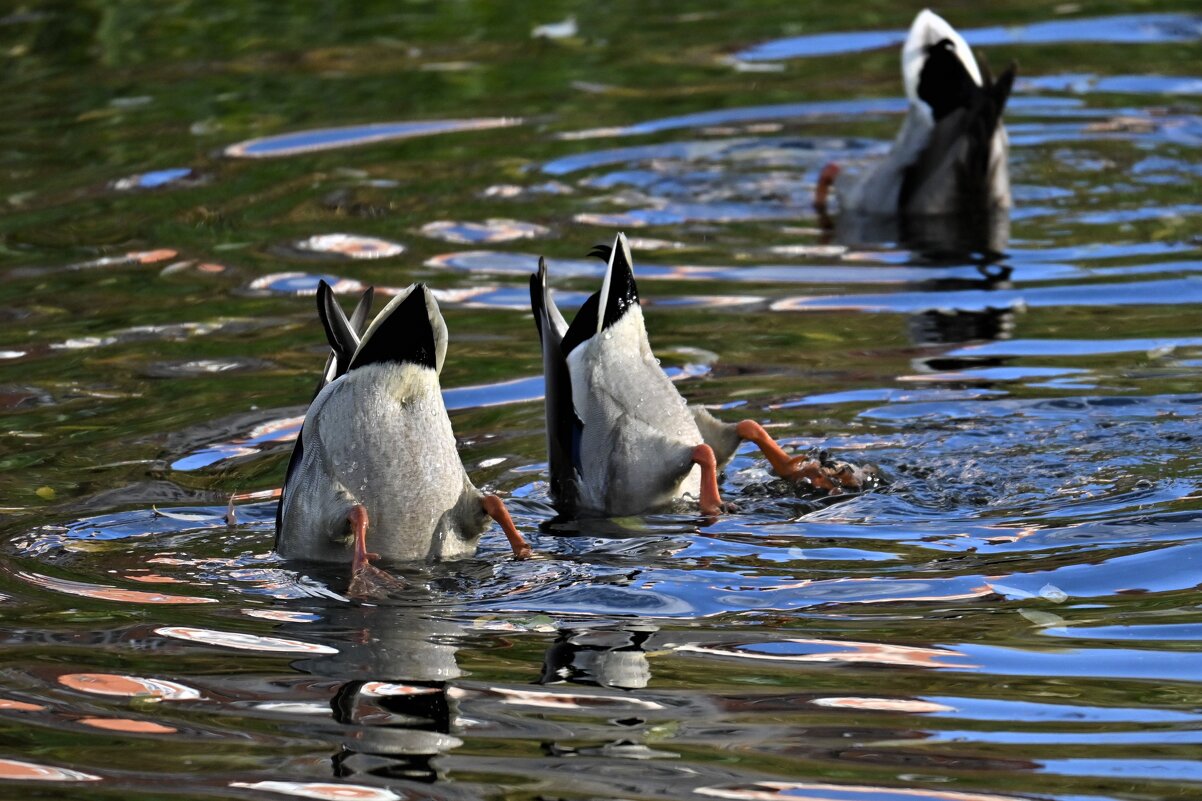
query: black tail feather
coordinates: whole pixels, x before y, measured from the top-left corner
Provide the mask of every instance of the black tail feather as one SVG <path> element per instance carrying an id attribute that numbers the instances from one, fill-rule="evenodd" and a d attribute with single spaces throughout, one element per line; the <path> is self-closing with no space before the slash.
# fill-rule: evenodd
<path id="1" fill-rule="evenodd" d="M 349 322 L 351 329 L 359 336 L 361 337 L 366 328 L 372 305 L 374 296 L 374 287 L 368 287 L 363 293 L 351 315 Z"/>
<path id="2" fill-rule="evenodd" d="M 596 335 L 597 329 L 597 317 L 600 293 L 596 292 L 589 296 L 577 312 L 561 342 L 561 350 L 565 358 L 579 345 Z"/>
<path id="3" fill-rule="evenodd" d="M 548 320 L 548 313 L 545 302 L 545 293 L 547 270 L 545 258 L 539 257 L 538 272 L 532 274 L 529 281 L 531 305 L 534 316 L 534 323 L 541 342 L 544 342 L 544 320 Z"/>
<path id="4" fill-rule="evenodd" d="M 611 245 L 595 245 L 587 255 L 599 258 L 608 263 L 612 261 L 613 266 L 609 273 L 609 290 L 605 304 L 604 317 L 600 327 L 603 331 L 618 322 L 631 307 L 639 305 L 639 296 L 632 266 L 626 257 L 624 249 L 615 250 Z M 600 311 L 600 291 L 591 295 L 579 309 L 563 339 L 562 348 L 565 357 L 578 345 L 594 336 L 598 330 L 598 315 Z"/>
<path id="5" fill-rule="evenodd" d="M 968 213 L 976 213 L 987 205 L 991 196 L 991 161 L 995 134 L 1001 124 L 1002 114 L 1013 87 L 1017 66 L 1013 64 L 995 80 L 983 59 L 978 60 L 982 75 L 982 85 L 977 85 L 957 55 L 950 40 L 944 39 L 928 48 L 928 56 L 920 75 L 918 95 L 931 109 L 935 123 L 930 142 L 914 163 L 904 173 L 899 198 L 899 211 L 906 212 L 929 208 L 931 198 L 945 196 L 949 201 L 943 205 Z"/>
<path id="6" fill-rule="evenodd" d="M 323 326 L 331 351 L 314 391 L 315 397 L 326 385 L 346 372 L 359 340 L 363 320 L 369 311 L 374 290 L 370 287 L 364 292 L 349 322 L 338 303 L 331 288 L 323 279 L 319 284 L 316 297 L 318 314 Z"/>
<path id="7" fill-rule="evenodd" d="M 337 301 L 330 285 L 321 279 L 316 296 L 318 313 L 329 344 L 339 364 L 338 375 L 345 371 L 345 367 L 354 352 L 358 342 L 358 337 Z"/>
<path id="8" fill-rule="evenodd" d="M 980 90 L 955 50 L 953 42 L 947 38 L 927 47 L 927 54 L 920 74 L 917 92 L 919 98 L 930 106 L 935 120 L 940 120 L 957 109 L 969 107 L 973 101 L 974 94 Z"/>
<path id="9" fill-rule="evenodd" d="M 570 504 L 575 502 L 575 478 L 578 467 L 578 457 L 575 446 L 579 439 L 580 422 L 576 415 L 572 399 L 572 383 L 566 359 L 567 351 L 551 318 L 548 308 L 547 268 L 545 260 L 540 258 L 538 272 L 532 275 L 530 280 L 531 300 L 543 357 L 548 460 L 552 495 L 560 502 Z M 595 332 L 595 314 L 596 296 L 593 296 L 593 328 Z"/>
<path id="10" fill-rule="evenodd" d="M 601 244 L 596 245 L 589 251 L 587 255 L 593 257 L 598 258 L 603 261 L 608 263 L 612 250 L 611 245 Z"/>
<path id="11" fill-rule="evenodd" d="M 608 297 L 605 306 L 604 319 L 601 324 L 603 329 L 609 328 L 622 318 L 630 307 L 639 305 L 639 294 L 633 274 L 633 265 L 628 261 L 624 248 L 613 249 L 608 247 L 607 261 L 612 255 L 612 265 Z"/>
<path id="12" fill-rule="evenodd" d="M 353 370 L 372 364 L 389 363 L 411 363 L 436 369 L 436 353 L 434 332 L 426 299 L 427 287 L 420 283 L 415 285 L 409 295 L 372 329 L 360 345 L 351 362 L 348 369 Z"/>

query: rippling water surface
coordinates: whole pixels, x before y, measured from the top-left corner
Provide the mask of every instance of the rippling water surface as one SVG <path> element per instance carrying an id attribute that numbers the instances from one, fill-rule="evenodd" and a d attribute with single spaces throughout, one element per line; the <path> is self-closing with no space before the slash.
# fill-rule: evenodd
<path id="1" fill-rule="evenodd" d="M 286 15 L 275 3 L 182 1 L 165 7 L 72 1 L 0 16 L 6 110 L 0 166 L 0 535 L 0 797 L 27 798 L 609 799 L 614 798 L 962 801 L 1202 798 L 1202 201 L 1202 20 L 1188 4 L 963 4 L 941 9 L 998 68 L 1017 60 L 1021 76 L 1008 111 L 1016 207 L 975 257 L 949 256 L 914 231 L 821 227 L 808 205 L 823 164 L 884 152 L 903 112 L 896 48 L 914 10 L 875 3 L 837 10 L 793 4 L 375 3 Z M 538 558 L 517 564 L 495 530 L 467 563 L 403 568 L 410 590 L 374 607 L 345 599 L 346 575 L 301 571 L 272 555 L 273 500 L 325 348 L 310 297 L 323 276 L 347 297 L 372 284 L 385 294 L 420 279 L 437 288 L 452 338 L 442 385 L 472 480 L 503 494 Z M 547 495 L 538 350 L 525 279 L 544 253 L 563 306 L 575 307 L 596 287 L 603 266 L 583 255 L 618 229 L 632 237 L 652 342 L 683 393 L 727 419 L 760 418 L 790 447 L 878 465 L 889 484 L 837 503 L 802 497 L 773 479 L 759 453 L 745 448 L 726 471 L 722 489 L 741 509 L 712 522 L 686 515 L 578 522 L 556 518 Z"/>

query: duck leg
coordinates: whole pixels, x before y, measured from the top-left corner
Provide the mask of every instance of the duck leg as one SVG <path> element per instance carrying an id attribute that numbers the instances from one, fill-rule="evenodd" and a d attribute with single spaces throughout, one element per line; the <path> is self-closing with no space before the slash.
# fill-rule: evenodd
<path id="1" fill-rule="evenodd" d="M 736 430 L 741 438 L 755 443 L 761 450 L 778 476 L 795 482 L 806 481 L 816 488 L 833 495 L 842 494 L 845 489 L 860 490 L 864 479 L 856 474 L 855 468 L 845 464 L 829 469 L 818 459 L 789 456 L 757 421 L 745 420 L 737 424 Z"/>
<path id="2" fill-rule="evenodd" d="M 515 558 L 520 559 L 528 558 L 531 554 L 531 548 L 514 524 L 502 499 L 492 494 L 481 497 L 481 504 L 486 514 L 500 525 L 512 549 Z"/>
<path id="3" fill-rule="evenodd" d="M 727 510 L 727 506 L 721 501 L 717 478 L 717 459 L 711 446 L 706 444 L 695 446 L 691 455 L 691 460 L 701 468 L 700 502 L 700 509 L 705 516 L 715 516 Z"/>
<path id="4" fill-rule="evenodd" d="M 830 192 L 840 171 L 840 166 L 836 163 L 832 162 L 825 165 L 819 175 L 814 198 L 814 208 L 821 221 L 829 222 L 828 211 L 828 200 Z"/>
<path id="5" fill-rule="evenodd" d="M 361 504 L 354 504 L 347 513 L 347 518 L 353 540 L 352 573 L 356 574 L 368 567 L 371 559 L 378 558 L 378 554 L 367 552 L 366 539 L 368 524 L 368 514 L 365 506 Z"/>
<path id="6" fill-rule="evenodd" d="M 362 600 L 384 597 L 392 592 L 404 589 L 406 585 L 403 581 L 370 564 L 371 560 L 379 559 L 379 554 L 368 552 L 366 541 L 368 522 L 367 509 L 361 504 L 354 504 L 347 513 L 347 519 L 353 539 L 352 575 L 348 590 L 348 596 Z"/>

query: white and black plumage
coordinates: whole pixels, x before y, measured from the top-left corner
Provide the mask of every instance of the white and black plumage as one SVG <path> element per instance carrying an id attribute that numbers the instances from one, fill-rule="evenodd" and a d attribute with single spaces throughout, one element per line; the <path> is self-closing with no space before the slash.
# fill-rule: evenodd
<path id="1" fill-rule="evenodd" d="M 317 561 L 353 563 L 352 592 L 388 584 L 387 576 L 368 564 L 375 557 L 398 561 L 464 558 L 473 555 L 490 517 L 500 523 L 518 557 L 530 551 L 497 496 L 485 496 L 471 484 L 460 459 L 438 380 L 447 347 L 447 330 L 435 299 L 423 284 L 415 284 L 388 303 L 359 340 L 323 281 L 318 294 L 318 310 L 333 352 L 332 364 L 323 375 L 328 381 L 311 403 L 290 460 L 278 508 L 276 549 L 283 557 Z"/>
<path id="2" fill-rule="evenodd" d="M 944 19 L 925 9 L 913 21 L 901 55 L 903 81 L 910 109 L 890 152 L 868 170 L 856 173 L 835 164 L 827 165 L 820 177 L 816 205 L 824 212 L 827 192 L 833 182 L 842 212 L 876 215 L 962 215 L 1010 207 L 1011 200 L 1008 167 L 1008 139 L 1001 117 L 1013 83 L 1016 68 L 1013 64 L 995 80 L 984 65 L 979 65 L 965 41 Z"/>
<path id="3" fill-rule="evenodd" d="M 723 507 L 717 485 L 717 468 L 731 458 L 743 438 L 759 443 L 779 475 L 807 479 L 823 489 L 835 489 L 813 473 L 813 461 L 788 457 L 755 420 L 732 424 L 720 422 L 701 406 L 689 406 L 657 362 L 648 341 L 626 237 L 618 233 L 613 246 L 599 246 L 590 253 L 608 261 L 602 289 L 588 298 L 569 326 L 551 298 L 545 260 L 540 260 L 538 272 L 530 277 L 531 301 L 542 347 L 546 393 L 547 444 L 552 496 L 562 505 L 575 510 L 615 515 L 637 514 L 668 507 L 686 494 L 698 498 L 704 514 L 717 514 Z"/>

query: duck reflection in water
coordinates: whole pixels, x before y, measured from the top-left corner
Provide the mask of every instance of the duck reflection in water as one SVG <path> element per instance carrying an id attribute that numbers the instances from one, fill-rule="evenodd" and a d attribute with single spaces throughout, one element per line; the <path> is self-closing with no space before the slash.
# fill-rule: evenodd
<path id="1" fill-rule="evenodd" d="M 935 267 L 958 267 L 968 264 L 975 268 L 978 277 L 936 277 L 920 283 L 917 289 L 930 299 L 930 307 L 909 315 L 908 322 L 910 340 L 917 345 L 954 344 L 970 341 L 987 341 L 1010 338 L 1014 329 L 1016 309 L 1013 303 L 994 305 L 979 299 L 958 305 L 957 292 L 987 292 L 1012 288 L 1013 268 L 1004 262 L 1009 239 L 1009 212 L 1003 208 L 976 215 L 903 218 L 844 214 L 835 222 L 833 231 L 840 244 L 855 250 L 874 249 L 894 245 L 911 252 L 911 263 Z"/>
<path id="2" fill-rule="evenodd" d="M 826 243 L 833 242 L 852 250 L 872 249 L 894 245 L 910 250 L 922 262 L 932 264 L 968 262 L 983 265 L 994 264 L 1004 259 L 1009 242 L 1010 218 L 1008 209 L 999 208 L 983 211 L 951 215 L 899 216 L 844 212 L 834 219 L 823 219 Z"/>
<path id="3" fill-rule="evenodd" d="M 530 727 L 527 734 L 543 740 L 543 752 L 557 757 L 573 750 L 574 727 L 568 722 L 542 721 L 545 710 L 564 712 L 610 710 L 621 717 L 623 734 L 600 748 L 621 751 L 646 748 L 637 736 L 644 722 L 636 713 L 641 709 L 660 709 L 660 705 L 638 697 L 652 679 L 648 653 L 659 631 L 655 626 L 633 623 L 619 627 L 562 631 L 547 649 L 537 685 L 569 683 L 634 693 L 598 695 L 530 686 L 465 681 L 456 654 L 473 634 L 452 621 L 434 618 L 420 608 L 358 606 L 329 609 L 320 623 L 283 624 L 289 635 L 311 638 L 320 630 L 329 630 L 341 650 L 293 663 L 294 669 L 339 682 L 329 701 L 338 736 L 337 751 L 330 760 L 334 777 L 371 776 L 384 779 L 429 783 L 447 780 L 447 755 L 464 744 L 458 735 L 473 724 L 488 732 L 493 718 L 503 719 L 504 725 Z M 524 709 L 536 714 L 527 720 L 520 713 Z M 469 714 L 460 709 L 464 703 L 473 706 Z"/>
<path id="4" fill-rule="evenodd" d="M 966 291 L 977 292 L 1010 289 L 1013 268 L 1003 262 L 1009 238 L 1009 212 L 1004 209 L 995 209 L 988 213 L 954 218 L 945 217 L 897 218 L 893 221 L 898 227 L 898 244 L 909 249 L 918 262 L 935 266 L 959 266 L 968 263 L 975 267 L 979 278 L 939 278 L 923 283 L 922 290 L 930 293 L 933 307 L 909 316 L 908 325 L 911 341 L 917 345 L 962 343 L 968 341 L 987 341 L 1010 338 L 1014 327 L 1016 310 L 1013 304 L 997 305 L 982 303 L 957 305 L 953 293 Z"/>
<path id="5" fill-rule="evenodd" d="M 565 682 L 622 689 L 641 689 L 647 686 L 652 675 L 647 655 L 648 642 L 658 630 L 653 624 L 632 624 L 616 629 L 561 630 L 556 640 L 547 650 L 539 683 L 550 684 Z"/>
<path id="6" fill-rule="evenodd" d="M 942 17 L 925 10 L 915 18 L 901 53 L 903 84 L 910 106 L 904 124 L 888 155 L 858 171 L 839 164 L 826 165 L 820 176 L 814 204 L 827 239 L 855 250 L 893 244 L 911 251 L 919 262 L 933 265 L 974 263 L 981 275 L 980 281 L 938 280 L 923 285 L 924 291 L 936 293 L 967 289 L 1008 288 L 1011 268 L 1000 264 L 1009 242 L 1011 197 L 1008 164 L 1008 137 L 1001 119 L 1016 74 L 1014 64 L 995 80 L 984 62 L 979 63 L 962 37 Z M 910 318 L 911 339 L 918 345 L 1006 338 L 1013 325 L 1014 310 L 1005 306 L 964 309 L 940 305 Z M 828 211 L 828 196 L 833 188 L 841 209 L 833 220 Z"/>
<path id="7" fill-rule="evenodd" d="M 955 344 L 974 341 L 989 341 L 1011 338 L 1015 323 L 1016 309 L 1013 305 L 999 306 L 985 306 L 981 308 L 963 309 L 954 307 L 927 309 L 912 315 L 908 319 L 908 328 L 911 341 L 916 345 L 939 344 Z M 991 265 L 978 267 L 983 278 L 974 284 L 974 288 L 981 290 L 1009 289 L 1012 285 L 1009 279 L 1011 268 L 1007 266 Z M 944 291 L 951 288 L 952 281 L 937 281 L 934 288 Z"/>
<path id="8" fill-rule="evenodd" d="M 339 653 L 293 663 L 294 667 L 313 675 L 341 681 L 329 703 L 335 722 L 339 724 L 340 744 L 331 764 L 336 778 L 360 774 L 429 783 L 443 778 L 433 760 L 463 744 L 452 732 L 458 712 L 454 682 L 463 676 L 455 657 L 464 631 L 453 623 L 434 619 L 417 609 L 360 606 L 330 610 L 321 625 L 339 631 Z M 307 624 L 300 628 L 310 637 L 315 626 Z"/>

